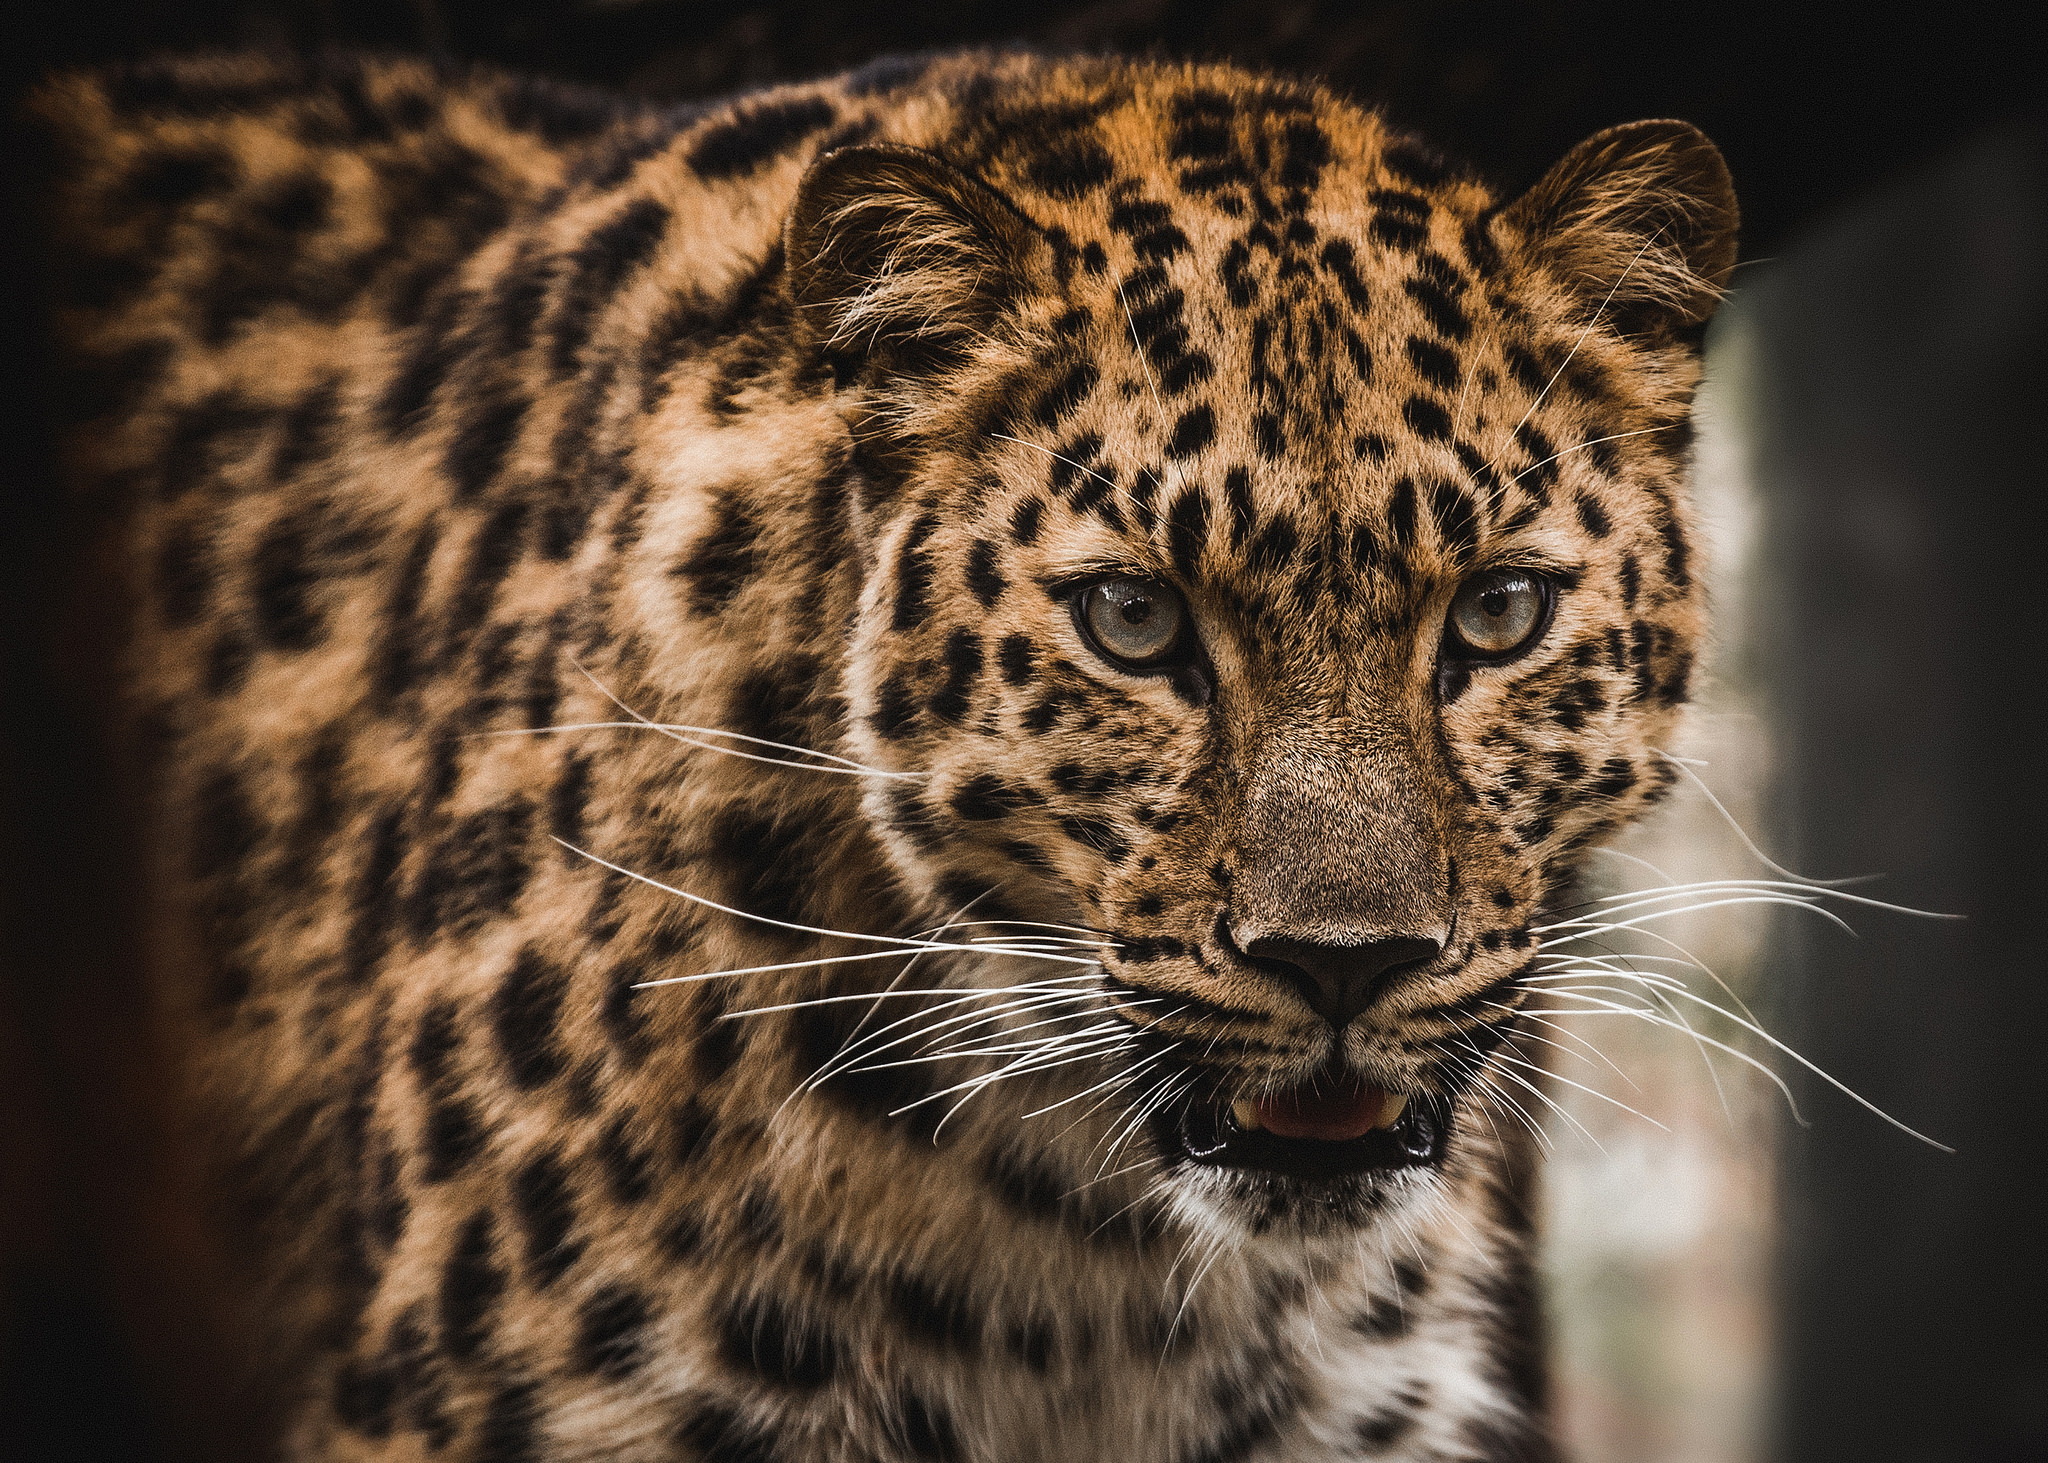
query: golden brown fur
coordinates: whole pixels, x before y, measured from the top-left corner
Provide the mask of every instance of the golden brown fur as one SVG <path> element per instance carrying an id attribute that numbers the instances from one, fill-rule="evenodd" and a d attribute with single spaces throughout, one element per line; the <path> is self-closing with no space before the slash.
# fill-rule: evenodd
<path id="1" fill-rule="evenodd" d="M 898 63 L 701 112 L 663 112 L 409 63 L 215 58 L 53 81 L 35 103 L 59 160 L 50 237 L 70 269 L 56 329 L 101 390 L 66 447 L 74 491 L 105 511 L 101 558 L 124 604 L 115 719 L 140 786 L 149 985 L 219 1192 L 236 1199 L 286 1457 L 1161 1460 L 1544 1456 L 1513 1021 L 1539 915 L 1583 850 L 1654 798 L 1700 623 L 1681 493 L 1697 336 L 1732 260 L 1733 200 L 1713 149 L 1682 123 L 1604 133 L 1509 206 L 1376 118 L 1317 90 L 1225 69 L 969 56 Z M 1449 1144 L 1429 1165 L 1324 1181 L 1188 1163 L 1161 1133 L 1186 1106 L 1289 1089 L 1339 1071 L 1441 1107 Z M 1199 666 L 1135 676 L 1092 656 L 1066 606 L 1078 579 L 1114 571 L 1176 586 L 1200 629 Z M 1259 931 L 1340 947 L 1426 927 L 1445 945 L 1337 1027 L 1242 949 Z M 1547 575 L 1556 605 L 1539 644 L 1509 664 L 1452 663 L 1442 627 L 1459 585 L 1502 563 Z"/>

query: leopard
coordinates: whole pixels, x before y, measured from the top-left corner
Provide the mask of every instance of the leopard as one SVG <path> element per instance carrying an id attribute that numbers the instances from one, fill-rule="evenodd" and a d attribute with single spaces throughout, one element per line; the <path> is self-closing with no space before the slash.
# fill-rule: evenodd
<path id="1" fill-rule="evenodd" d="M 1323 85 L 1216 64 L 993 50 L 911 56 L 717 102 L 662 103 L 440 60 L 230 51 L 52 75 L 24 106 L 43 158 L 34 194 L 65 413 L 54 454 L 75 548 L 68 611 L 100 648 L 65 660 L 123 813 L 138 981 L 165 1064 L 158 1104 L 196 1174 L 188 1218 L 228 1258 L 241 1392 L 270 1458 L 1115 1463 L 1554 1459 L 1536 1259 L 1543 1057 L 1526 1013 L 1543 936 L 1586 854 L 1661 798 L 1706 621 L 1686 488 L 1704 332 L 1734 268 L 1738 210 L 1722 156 L 1690 123 L 1658 119 L 1603 130 L 1513 192 Z"/>

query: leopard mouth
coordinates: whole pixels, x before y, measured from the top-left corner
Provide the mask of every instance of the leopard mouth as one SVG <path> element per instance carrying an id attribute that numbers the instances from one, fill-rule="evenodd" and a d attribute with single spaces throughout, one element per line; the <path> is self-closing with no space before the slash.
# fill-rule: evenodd
<path id="1" fill-rule="evenodd" d="M 1333 1179 L 1440 1164 L 1452 1127 L 1449 1101 L 1432 1094 L 1398 1094 L 1352 1080 L 1324 1080 L 1260 1098 L 1190 1100 L 1154 1116 L 1154 1130 L 1163 1151 L 1197 1166 L 1265 1173 L 1300 1179 Z"/>

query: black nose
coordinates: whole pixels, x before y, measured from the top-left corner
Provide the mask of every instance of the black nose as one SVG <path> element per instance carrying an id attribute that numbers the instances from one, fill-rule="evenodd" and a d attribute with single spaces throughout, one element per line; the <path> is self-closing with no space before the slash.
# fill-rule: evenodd
<path id="1" fill-rule="evenodd" d="M 1363 1010 L 1380 987 L 1396 973 L 1433 959 L 1442 950 L 1442 942 L 1433 938 L 1402 936 L 1369 940 L 1353 945 L 1328 945 L 1275 936 L 1262 936 L 1251 941 L 1243 951 L 1253 962 L 1291 981 L 1314 1011 L 1340 1029 Z"/>

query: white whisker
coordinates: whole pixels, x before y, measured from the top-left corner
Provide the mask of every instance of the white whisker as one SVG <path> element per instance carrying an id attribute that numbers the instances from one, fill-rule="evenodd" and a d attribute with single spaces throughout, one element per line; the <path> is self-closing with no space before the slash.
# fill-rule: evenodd
<path id="1" fill-rule="evenodd" d="M 966 988 L 954 986 L 902 989 L 897 988 L 837 994 L 723 1013 L 720 1020 L 734 1020 L 751 1016 L 782 1013 L 827 1005 L 921 997 L 995 997 L 1052 988 L 1042 982 L 1022 985 L 984 988 Z M 903 958 L 896 952 L 884 952 L 878 958 Z M 1063 977 L 1062 980 L 1078 980 L 1086 977 Z"/>
<path id="2" fill-rule="evenodd" d="M 894 1116 L 956 1092 L 963 1094 L 934 1128 L 934 1137 L 973 1096 L 1003 1080 L 1018 1076 L 1045 1071 L 1083 1061 L 1094 1061 L 1121 1048 L 1113 1047 L 1106 1051 L 1088 1051 L 1050 1059 L 1020 1058 L 997 1072 L 972 1079 L 920 1098 L 894 1111 Z"/>
<path id="3" fill-rule="evenodd" d="M 1155 1112 L 1178 1099 L 1194 1087 L 1195 1079 L 1191 1076 L 1184 1076 L 1176 1082 L 1170 1073 L 1168 1079 L 1143 1100 L 1140 1106 L 1129 1114 L 1121 1131 L 1107 1146 L 1104 1161 L 1105 1165 L 1143 1131 L 1143 1126 Z"/>
<path id="4" fill-rule="evenodd" d="M 1034 1118 L 1084 1098 L 1113 1085 L 1120 1086 L 1129 1084 L 1133 1077 L 1133 1072 L 1120 1072 L 1083 1090 L 1021 1115 L 1022 1119 Z M 1138 1044 L 1134 1041 L 1128 1041 L 1122 1049 L 1134 1049 Z"/>
<path id="5" fill-rule="evenodd" d="M 1003 1029 L 995 1039 L 976 1038 L 963 1042 L 964 1031 L 954 1033 L 947 1044 L 927 1049 L 922 1055 L 876 1066 L 900 1066 L 967 1056 L 1008 1057 L 1034 1057 L 1133 1044 L 1129 1030 L 1114 1023 L 1104 1023 L 1078 1031 L 1038 1037 L 1024 1036 L 1027 1032 L 1077 1019 L 1075 1015 L 1062 1015 Z M 876 1070 L 874 1066 L 859 1070 Z"/>
<path id="6" fill-rule="evenodd" d="M 1106 944 L 1115 944 L 1114 939 L 1106 932 L 1085 926 L 1063 923 L 1005 918 L 954 922 L 947 928 L 963 928 L 993 926 L 1000 926 L 1058 931 Z"/>
<path id="7" fill-rule="evenodd" d="M 1508 1095 L 1488 1082 L 1474 1086 L 1474 1097 L 1496 1143 L 1505 1149 L 1506 1143 L 1495 1120 L 1501 1104 L 1512 1106 L 1524 1129 L 1532 1134 L 1547 1156 L 1550 1146 L 1546 1136 L 1526 1111 Z M 1475 1058 L 1469 1060 L 1463 1054 L 1445 1050 L 1440 1042 L 1428 1042 L 1427 1046 L 1441 1055 L 1466 1077 L 1476 1079 L 1490 1072 L 1486 1058 L 1473 1047 Z M 1504 1071 L 1490 1075 L 1513 1076 Z M 1472 1045 L 1466 1037 L 1468 1047 Z"/>
<path id="8" fill-rule="evenodd" d="M 687 740 L 683 733 L 705 736 L 717 736 L 818 758 L 859 774 L 889 777 L 920 777 L 921 774 L 889 773 L 838 755 L 714 728 L 687 726 L 671 726 L 654 722 L 626 703 L 609 689 L 574 656 L 569 656 L 570 663 L 603 696 L 631 719 L 626 725 L 643 727 L 661 732 L 677 740 Z M 761 761 L 774 761 L 714 745 L 705 749 Z M 788 763 L 782 764 L 813 770 L 831 770 L 823 767 L 811 768 L 809 764 Z"/>
<path id="9" fill-rule="evenodd" d="M 1597 1099 L 1608 1103 L 1668 1133 L 1668 1127 L 1631 1106 L 1606 1093 L 1553 1072 L 1545 1072 L 1551 1079 Z M 1512 1064 L 1537 1072 L 1546 1071 L 1540 1065 L 1510 1056 L 1498 1050 L 1488 1056 L 1490 1062 Z"/>
<path id="10" fill-rule="evenodd" d="M 1876 1116 L 1905 1134 L 1943 1152 L 1953 1154 L 1956 1150 L 1917 1131 L 1877 1106 L 1754 1022 L 1744 1020 L 1687 988 L 1666 986 L 1672 996 L 1694 1002 L 1764 1041 Z M 1765 1070 L 1770 1070 L 1746 1054 L 1724 1044 L 1702 1037 L 1711 1044 Z M 1568 988 L 1548 987 L 1546 993 L 1568 993 Z M 1781 1081 L 1779 1085 L 1791 1102 L 1790 1094 Z"/>
<path id="11" fill-rule="evenodd" d="M 633 983 L 631 989 L 647 989 L 747 975 L 834 965 L 904 958 L 905 952 L 899 949 L 886 950 L 825 957 L 758 966 L 734 968 L 685 976 L 667 977 Z M 926 949 L 963 950 L 973 954 L 1008 955 L 1020 958 L 1042 958 L 1044 953 L 1026 948 L 1013 949 L 990 946 L 933 945 Z"/>
<path id="12" fill-rule="evenodd" d="M 1640 1092 L 1640 1087 L 1610 1058 L 1595 1045 L 1581 1035 L 1551 1021 L 1541 1019 L 1541 1023 L 1586 1050 L 1582 1051 L 1564 1045 L 1559 1041 L 1526 1032 L 1522 1035 L 1592 1065 L 1596 1059 L 1633 1088 Z M 1501 1002 L 1489 1001 L 1483 1005 L 1518 1016 L 1526 1014 L 1526 1008 L 1514 1007 Z"/>
<path id="13" fill-rule="evenodd" d="M 1052 450 L 1031 442 L 1003 433 L 992 432 L 985 434 L 992 438 L 1008 441 L 1042 453 L 1100 482 L 1113 493 L 1118 491 L 1117 484 L 1103 475 Z"/>
<path id="14" fill-rule="evenodd" d="M 848 1071 L 874 1071 L 897 1063 L 869 1063 L 868 1058 L 919 1040 L 928 1040 L 947 1027 L 958 1025 L 966 1027 L 1000 1021 L 1013 1015 L 1064 1003 L 1076 1003 L 1093 999 L 1092 993 L 1084 992 L 1025 998 L 991 1010 L 973 1010 L 936 1020 L 885 1043 L 873 1044 L 896 1028 L 932 1016 L 937 1012 L 915 1012 L 877 1030 L 859 1043 L 843 1047 L 841 1053 L 817 1073 L 806 1086 L 811 1091 L 833 1077 Z M 972 1002 L 972 995 L 941 1003 L 938 1012 Z"/>
<path id="15" fill-rule="evenodd" d="M 1765 867 L 1798 885 L 1818 890 L 1825 890 L 1838 897 L 1894 912 L 1925 918 L 1960 919 L 1960 915 L 1929 911 L 1839 893 L 1839 886 L 1862 881 L 1870 876 L 1858 876 L 1846 879 L 1828 880 L 1812 879 L 1785 868 L 1765 854 L 1693 768 L 1694 759 L 1679 758 L 1654 747 L 1652 753 L 1678 770 L 1720 815 L 1748 852 Z"/>
<path id="16" fill-rule="evenodd" d="M 1103 1157 L 1097 1171 L 1099 1177 L 1114 1158 L 1117 1145 L 1117 1136 L 1129 1122 L 1143 1120 L 1139 1113 L 1149 1114 L 1150 1107 L 1162 1090 L 1171 1087 L 1176 1075 L 1169 1071 L 1159 1077 L 1133 1102 L 1126 1102 L 1122 1112 L 1097 1139 L 1093 1149 L 1103 1150 Z M 1166 1059 L 1168 1052 L 1155 1050 L 1126 1071 L 1122 1082 L 1107 1091 L 1079 1115 L 1067 1131 L 1092 1115 L 1146 1075 L 1148 1071 Z"/>
<path id="17" fill-rule="evenodd" d="M 1963 916 L 1920 910 L 1847 892 L 1839 886 L 1860 880 L 1839 880 L 1824 884 L 1794 879 L 1782 880 L 1728 879 L 1669 885 L 1659 889 L 1631 891 L 1594 899 L 1591 904 L 1608 904 L 1649 896 L 1666 896 L 1682 892 L 1704 892 L 1727 889 L 1767 890 L 1795 896 L 1818 907 L 1818 901 L 1833 900 L 1924 918 L 1959 919 Z"/>
<path id="18" fill-rule="evenodd" d="M 834 1070 L 820 1074 L 819 1083 L 844 1071 L 868 1071 L 968 1055 L 971 1048 L 990 1039 L 970 1036 L 978 1029 L 1000 1026 L 1016 1017 L 1063 1006 L 1081 1006 L 1094 999 L 1087 992 L 1018 997 L 993 1008 L 965 1010 L 941 1017 L 940 1013 L 968 1002 L 948 1001 L 931 1011 L 915 1012 L 872 1033 L 858 1044 L 845 1047 L 845 1059 Z M 874 1060 L 884 1053 L 919 1043 L 917 1056 L 886 1062 Z M 1024 1027 L 1081 1019 L 1095 1014 L 1092 1010 L 1079 1010 Z M 892 1040 L 881 1040 L 897 1027 L 923 1022 Z M 1108 1029 L 1108 1022 L 1089 1029 L 1098 1033 Z M 1036 1038 L 1040 1045 L 1065 1038 Z"/>
<path id="19" fill-rule="evenodd" d="M 1112 1080 L 1098 1085 L 1100 1093 L 1092 1102 L 1075 1114 L 1057 1136 L 1063 1140 L 1101 1109 L 1117 1099 L 1120 1094 L 1140 1080 L 1148 1067 L 1155 1063 L 1157 1052 L 1115 1073 Z"/>
<path id="20" fill-rule="evenodd" d="M 1586 1007 L 1579 1009 L 1546 1010 L 1541 1014 L 1578 1017 L 1617 1015 L 1686 1034 L 1737 1059 L 1763 1075 L 1777 1087 L 1795 1121 L 1803 1127 L 1810 1126 L 1799 1109 L 1788 1086 L 1779 1074 L 1755 1057 L 1709 1036 L 1682 1027 L 1653 1008 L 1629 1004 L 1623 997 L 1630 993 L 1608 987 L 1556 988 L 1545 990 L 1545 995 L 1555 995 L 1586 1003 Z"/>
<path id="21" fill-rule="evenodd" d="M 1035 949 L 1085 948 L 1102 949 L 1110 948 L 1109 942 L 1096 938 L 1075 938 L 1035 935 L 1010 936 L 998 935 L 969 936 L 965 942 L 978 948 L 984 946 Z"/>
<path id="22" fill-rule="evenodd" d="M 1650 911 L 1631 919 L 1598 923 L 1577 920 L 1533 930 L 1543 941 L 1544 947 L 1575 942 L 1621 930 L 1635 929 L 1652 920 L 1671 919 L 1719 908 L 1764 904 L 1807 909 L 1853 935 L 1854 931 L 1838 916 L 1812 901 L 1775 893 L 1734 896 Z M 1549 931 L 1561 929 L 1573 931 L 1553 939 Z M 1644 900 L 1643 904 L 1657 904 L 1660 900 Z M 1629 905 L 1622 908 L 1641 907 Z"/>
<path id="23" fill-rule="evenodd" d="M 1612 299 L 1636 264 L 1655 242 L 1654 233 L 1642 245 L 1621 272 L 1563 360 L 1517 424 L 1516 428 L 1506 436 L 1511 442 L 1531 418 L 1574 358 L 1578 350 L 1598 325 Z"/>
<path id="24" fill-rule="evenodd" d="M 1680 979 L 1637 971 L 1621 963 L 1621 958 L 1577 957 L 1569 963 L 1577 968 L 1597 971 L 1641 985 L 1687 1034 L 1692 1037 L 1724 1113 L 1732 1124 L 1733 1114 L 1718 1073 L 1692 1025 L 1670 1000 L 1665 988 L 1667 980 L 1672 988 L 1687 989 Z M 1702 965 L 1694 965 L 1715 980 L 1748 1015 L 1748 1008 L 1716 974 Z M 1539 974 L 1539 979 L 1566 972 L 1547 969 Z M 1536 988 L 1536 981 L 1532 979 L 1530 988 Z"/>
<path id="25" fill-rule="evenodd" d="M 1226 1239 L 1219 1235 L 1212 1247 L 1210 1255 L 1189 1285 L 1162 1344 L 1160 1363 L 1162 1368 L 1182 1320 L 1202 1280 L 1229 1246 Z"/>
<path id="26" fill-rule="evenodd" d="M 744 911 L 668 885 L 623 867 L 550 834 L 552 840 L 570 852 L 631 879 L 694 904 L 741 919 L 799 933 L 870 942 L 892 946 L 900 950 L 951 950 L 977 954 L 988 953 L 987 947 L 870 934 L 803 925 Z M 1044 952 L 1012 952 L 1028 958 L 1091 966 L 1100 962 L 1087 958 Z"/>
<path id="27" fill-rule="evenodd" d="M 680 744 L 734 758 L 799 770 L 832 774 L 906 780 L 922 780 L 926 774 L 875 769 L 829 753 L 707 727 L 659 723 L 643 720 L 565 723 L 541 727 L 501 729 L 472 733 L 473 737 L 513 737 L 596 730 L 640 730 L 657 732 Z M 700 739 L 706 737 L 722 737 L 777 748 L 846 765 L 821 765 L 762 755 Z"/>
<path id="28" fill-rule="evenodd" d="M 1589 440 L 1561 450 L 1515 474 L 1509 483 L 1517 483 L 1526 475 L 1575 452 L 1586 450 L 1593 446 L 1603 443 L 1666 430 L 1663 426 L 1624 432 Z"/>
<path id="29" fill-rule="evenodd" d="M 1662 973 L 1638 971 L 1631 962 L 1640 961 L 1672 965 L 1699 971 L 1715 983 L 1729 998 L 1744 1017 L 1752 1021 L 1760 1020 L 1747 1003 L 1721 975 L 1682 946 L 1657 933 L 1642 931 L 1679 952 L 1678 958 L 1633 952 L 1609 957 L 1591 956 L 1578 952 L 1538 957 L 1542 962 L 1537 974 L 1548 975 L 1577 970 L 1592 970 L 1631 977 Z"/>
<path id="30" fill-rule="evenodd" d="M 1459 395 L 1452 416 L 1454 436 L 1463 423 L 1463 410 L 1484 348 L 1491 343 L 1492 335 L 1483 335 L 1475 343 L 1464 365 Z"/>
<path id="31" fill-rule="evenodd" d="M 1162 425 L 1166 422 L 1166 414 L 1134 319 L 1120 275 L 1113 272 L 1114 282 L 1120 304 L 1125 314 L 1135 353 L 1148 384 Z"/>
<path id="32" fill-rule="evenodd" d="M 1549 1095 L 1528 1080 L 1495 1064 L 1491 1056 L 1481 1056 L 1479 1067 L 1490 1076 L 1515 1082 L 1538 1098 L 1594 1143 L 1595 1148 L 1601 1147 L 1588 1129 Z M 1554 1147 L 1539 1121 L 1511 1094 L 1490 1085 L 1481 1094 L 1510 1107 L 1547 1157 L 1554 1151 Z M 1505 1143 L 1495 1126 L 1494 1131 L 1495 1140 L 1505 1148 Z"/>

